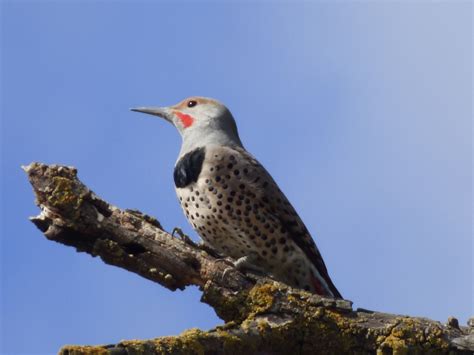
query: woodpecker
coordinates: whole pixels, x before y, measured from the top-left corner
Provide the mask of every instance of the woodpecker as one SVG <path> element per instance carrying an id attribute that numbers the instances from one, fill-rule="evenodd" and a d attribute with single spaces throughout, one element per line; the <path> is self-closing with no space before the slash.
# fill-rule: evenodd
<path id="1" fill-rule="evenodd" d="M 229 109 L 217 100 L 203 97 L 190 97 L 173 106 L 165 107 L 138 107 L 131 110 L 161 117 L 176 127 L 182 138 L 181 149 L 174 170 L 174 181 L 177 195 L 186 218 L 205 243 L 222 255 L 234 259 L 237 266 L 253 266 L 277 280 L 296 288 L 300 288 L 326 297 L 343 298 L 332 281 L 319 251 L 308 230 L 295 210 L 269 173 L 243 146 L 239 136 L 236 123 Z"/>

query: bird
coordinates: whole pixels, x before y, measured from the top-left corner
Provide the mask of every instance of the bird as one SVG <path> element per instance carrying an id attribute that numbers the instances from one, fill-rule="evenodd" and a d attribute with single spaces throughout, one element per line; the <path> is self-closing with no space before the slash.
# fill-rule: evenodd
<path id="1" fill-rule="evenodd" d="M 269 276 L 294 288 L 303 289 L 312 293 L 331 298 L 343 298 L 332 282 L 320 252 L 308 230 L 292 205 L 272 177 L 253 155 L 245 149 L 240 139 L 235 119 L 229 109 L 222 103 L 215 99 L 195 96 L 185 99 L 175 105 L 166 107 L 137 107 L 130 110 L 160 117 L 169 122 L 177 129 L 182 138 L 181 148 L 175 166 L 173 175 L 177 197 L 187 219 L 206 245 L 223 257 L 230 257 L 239 269 L 260 270 Z"/>

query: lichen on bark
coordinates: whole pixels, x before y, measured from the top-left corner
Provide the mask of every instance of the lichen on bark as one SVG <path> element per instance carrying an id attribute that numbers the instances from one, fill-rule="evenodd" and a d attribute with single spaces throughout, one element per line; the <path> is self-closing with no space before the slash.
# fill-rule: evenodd
<path id="1" fill-rule="evenodd" d="M 85 346 L 66 345 L 60 350 L 60 354 L 246 354 L 346 354 L 472 354 L 474 350 L 474 319 L 469 327 L 461 327 L 452 319 L 447 325 L 427 319 L 353 309 L 350 301 L 325 298 L 300 290 L 294 289 L 265 277 L 242 273 L 230 264 L 218 259 L 210 252 L 187 240 L 174 237 L 162 229 L 158 220 L 135 210 L 122 210 L 99 198 L 78 179 L 76 168 L 34 163 L 24 168 L 32 185 L 41 214 L 31 219 L 47 238 L 100 258 L 106 263 L 134 272 L 171 290 L 184 289 L 189 285 L 196 285 L 202 290 L 202 301 L 210 305 L 226 324 L 207 331 L 190 329 L 177 336 L 169 336 L 146 340 L 131 340 L 109 345 Z"/>

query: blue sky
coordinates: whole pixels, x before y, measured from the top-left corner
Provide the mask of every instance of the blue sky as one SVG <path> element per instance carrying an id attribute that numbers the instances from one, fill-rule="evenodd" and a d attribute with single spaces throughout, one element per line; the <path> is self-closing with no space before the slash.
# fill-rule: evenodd
<path id="1" fill-rule="evenodd" d="M 312 3 L 240 2 L 102 2 L 6 1 L 2 2 L 1 175 L 2 192 L 1 223 L 1 288 L 2 354 L 54 354 L 61 345 L 111 343 L 126 339 L 175 334 L 192 327 L 207 329 L 221 323 L 210 307 L 199 302 L 200 293 L 194 288 L 173 293 L 135 275 L 46 240 L 27 218 L 38 213 L 30 187 L 19 165 L 37 161 L 77 166 L 80 178 L 100 196 L 122 208 L 136 208 L 157 217 L 168 230 L 178 225 L 193 236 L 176 199 L 171 174 L 181 140 L 171 126 L 153 117 L 129 112 L 129 106 L 170 105 L 190 95 L 214 96 L 227 104 L 236 118 L 244 145 L 267 167 L 307 224 L 341 293 L 360 307 L 394 313 L 424 316 L 444 321 L 452 314 L 464 323 L 473 313 L 472 174 L 472 5 L 468 2 L 316 2 Z"/>

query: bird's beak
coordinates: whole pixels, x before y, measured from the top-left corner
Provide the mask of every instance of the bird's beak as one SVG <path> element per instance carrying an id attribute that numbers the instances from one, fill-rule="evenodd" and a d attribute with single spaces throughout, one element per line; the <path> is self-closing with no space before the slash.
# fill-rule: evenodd
<path id="1" fill-rule="evenodd" d="M 171 110 L 169 108 L 165 107 L 140 107 L 136 108 L 131 108 L 130 110 L 135 112 L 139 112 L 153 115 L 158 116 L 166 120 L 171 123 L 173 123 L 173 114 Z"/>

